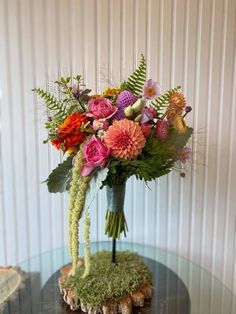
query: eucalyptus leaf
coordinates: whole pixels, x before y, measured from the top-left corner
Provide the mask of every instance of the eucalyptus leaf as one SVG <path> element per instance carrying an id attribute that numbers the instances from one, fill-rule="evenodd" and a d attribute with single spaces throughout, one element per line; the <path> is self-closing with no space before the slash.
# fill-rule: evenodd
<path id="1" fill-rule="evenodd" d="M 50 174 L 48 178 L 45 182 L 47 183 L 48 189 L 50 193 L 55 193 L 59 192 L 61 193 L 69 189 L 72 173 L 72 161 L 73 157 L 68 157 L 68 158 L 56 167 Z"/>
<path id="2" fill-rule="evenodd" d="M 109 170 L 107 167 L 103 169 L 97 171 L 93 174 L 89 183 L 89 187 L 86 193 L 86 196 L 84 208 L 89 208 L 94 200 L 99 190 L 102 186 L 103 185 L 102 183 L 106 178 Z"/>
<path id="3" fill-rule="evenodd" d="M 178 133 L 174 130 L 173 129 L 169 136 L 167 140 L 168 144 L 174 145 L 176 148 L 180 149 L 180 148 L 185 146 L 187 143 L 193 132 L 193 128 L 189 127 L 187 127 L 186 132 L 185 132 L 181 134 Z"/>
<path id="4" fill-rule="evenodd" d="M 83 94 L 87 94 L 91 92 L 91 89 L 86 89 L 81 92 Z"/>

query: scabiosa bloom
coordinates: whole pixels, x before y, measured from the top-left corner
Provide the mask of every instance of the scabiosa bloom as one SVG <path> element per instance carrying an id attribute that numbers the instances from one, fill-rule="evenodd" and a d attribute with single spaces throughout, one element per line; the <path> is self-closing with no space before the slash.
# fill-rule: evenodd
<path id="1" fill-rule="evenodd" d="M 143 95 L 146 99 L 150 99 L 151 100 L 157 98 L 160 94 L 161 96 L 161 89 L 160 85 L 156 82 L 155 82 L 151 79 L 150 79 L 144 84 L 143 89 Z"/>
<path id="2" fill-rule="evenodd" d="M 145 145 L 146 140 L 144 136 L 141 128 L 137 122 L 136 124 L 133 120 L 124 119 L 122 120 L 115 120 L 111 126 L 108 129 L 104 138 L 105 143 L 107 147 L 111 149 L 111 155 L 116 158 L 121 158 L 126 160 L 130 160 L 136 157 L 141 153 L 142 149 Z"/>
<path id="3" fill-rule="evenodd" d="M 184 110 L 185 110 L 186 113 L 188 113 L 192 111 L 192 107 L 190 106 L 186 106 Z"/>
<path id="4" fill-rule="evenodd" d="M 141 124 L 140 126 L 142 130 L 143 134 L 146 138 L 150 136 L 151 132 L 151 128 L 153 127 L 149 124 Z"/>
<path id="5" fill-rule="evenodd" d="M 120 93 L 117 98 L 116 103 L 118 110 L 116 114 L 115 114 L 113 118 L 117 120 L 120 120 L 126 117 L 125 116 L 124 110 L 129 106 L 134 104 L 137 100 L 137 98 L 132 92 L 124 90 L 125 91 L 120 92 Z"/>
<path id="6" fill-rule="evenodd" d="M 192 107 L 190 106 L 186 106 L 184 109 L 185 112 L 183 116 L 184 117 L 190 112 L 192 111 Z"/>
<path id="7" fill-rule="evenodd" d="M 155 133 L 158 140 L 162 141 L 166 140 L 169 134 L 169 125 L 168 121 L 164 120 L 158 120 L 156 124 L 156 128 Z"/>
<path id="8" fill-rule="evenodd" d="M 185 162 L 191 158 L 191 149 L 188 147 L 183 147 L 183 148 L 179 150 L 178 155 L 179 160 L 183 163 L 187 163 Z"/>

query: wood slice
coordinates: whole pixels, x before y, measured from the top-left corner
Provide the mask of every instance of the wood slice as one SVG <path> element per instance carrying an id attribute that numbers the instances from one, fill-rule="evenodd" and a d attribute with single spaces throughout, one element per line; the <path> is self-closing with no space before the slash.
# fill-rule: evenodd
<path id="1" fill-rule="evenodd" d="M 5 268 L 1 267 L 0 270 L 0 305 L 4 303 L 19 289 L 22 282 L 22 277 L 19 272 L 15 269 L 11 267 L 7 267 Z"/>
<path id="2" fill-rule="evenodd" d="M 150 299 L 152 295 L 152 286 L 149 284 L 144 284 L 141 288 L 136 290 L 125 296 L 119 303 L 114 300 L 109 300 L 101 307 L 103 308 L 98 307 L 96 308 L 84 303 L 82 304 L 74 292 L 63 288 L 63 283 L 64 285 L 66 279 L 70 276 L 71 272 L 71 265 L 66 265 L 59 270 L 62 275 L 58 278 L 58 284 L 64 301 L 69 305 L 71 310 L 74 311 L 80 308 L 83 312 L 91 314 L 103 313 L 106 314 L 114 314 L 118 313 L 127 314 L 132 314 L 132 306 L 137 307 L 144 307 L 144 299 Z"/>
<path id="3" fill-rule="evenodd" d="M 130 293 L 130 294 L 132 301 L 132 305 L 135 307 L 143 307 L 144 305 L 144 294 L 140 291 L 137 290 Z"/>
<path id="4" fill-rule="evenodd" d="M 124 297 L 119 304 L 119 312 L 123 314 L 131 314 L 132 312 L 132 300 L 130 296 L 131 295 L 128 295 Z"/>

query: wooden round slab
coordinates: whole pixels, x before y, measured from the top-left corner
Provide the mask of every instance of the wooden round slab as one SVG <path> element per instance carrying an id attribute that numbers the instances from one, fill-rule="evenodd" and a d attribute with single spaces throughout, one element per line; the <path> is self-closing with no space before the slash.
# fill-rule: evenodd
<path id="1" fill-rule="evenodd" d="M 137 314 L 151 313 L 160 314 L 190 314 L 190 300 L 188 292 L 182 280 L 172 271 L 162 264 L 147 258 L 143 258 L 145 263 L 153 274 L 153 282 L 152 299 L 144 299 L 144 305 L 142 308 L 133 306 L 132 313 Z M 70 306 L 66 304 L 61 295 L 58 283 L 58 280 L 62 275 L 59 269 L 47 282 L 43 288 L 40 301 L 40 309 L 42 312 L 47 311 L 51 311 L 58 314 L 75 313 L 81 313 L 89 311 L 91 313 L 95 313 L 94 309 L 88 309 L 85 304 L 81 304 L 79 309 L 71 310 Z M 132 300 L 128 296 L 118 307 L 114 304 L 108 304 L 108 311 L 112 308 L 118 309 L 118 312 L 122 313 L 122 305 L 123 307 L 123 311 L 127 310 L 128 314 Z M 76 296 L 72 294 L 69 294 L 69 299 L 73 300 Z M 143 293 L 148 293 L 144 286 L 142 292 Z M 107 313 L 105 308 L 103 308 L 103 312 Z M 68 293 L 65 297 L 68 298 Z"/>
<path id="2" fill-rule="evenodd" d="M 19 289 L 22 282 L 22 277 L 20 273 L 15 269 L 11 267 L 7 267 L 7 268 L 0 267 L 0 308 L 4 303 L 8 301 L 8 299 L 12 297 L 17 290 Z"/>

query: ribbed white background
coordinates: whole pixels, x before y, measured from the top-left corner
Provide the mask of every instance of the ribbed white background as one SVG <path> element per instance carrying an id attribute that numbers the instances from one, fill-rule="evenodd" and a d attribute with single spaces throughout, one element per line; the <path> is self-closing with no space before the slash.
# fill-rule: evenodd
<path id="1" fill-rule="evenodd" d="M 0 51 L 1 127 L 1 153 L 0 264 L 14 264 L 38 253 L 65 245 L 67 241 L 67 195 L 50 195 L 42 182 L 61 159 L 57 151 L 41 142 L 47 137 L 43 125 L 46 116 L 43 105 L 39 103 L 31 91 L 34 86 L 45 87 L 60 76 L 81 73 L 88 86 L 99 92 L 108 85 L 115 85 L 130 74 L 137 64 L 141 53 L 145 54 L 148 64 L 148 76 L 160 82 L 165 90 L 180 84 L 193 110 L 188 119 L 188 123 L 194 125 L 195 135 L 191 144 L 194 152 L 192 164 L 184 180 L 175 172 L 151 184 L 149 189 L 142 183 L 132 180 L 127 183 L 126 212 L 130 231 L 126 240 L 156 245 L 182 255 L 209 270 L 236 293 L 236 147 L 235 143 L 236 125 L 235 107 L 236 97 L 235 23 L 236 1 L 232 0 L 52 0 L 0 0 Z M 92 240 L 104 239 L 104 215 L 106 207 L 105 192 L 101 191 L 92 209 Z"/>

